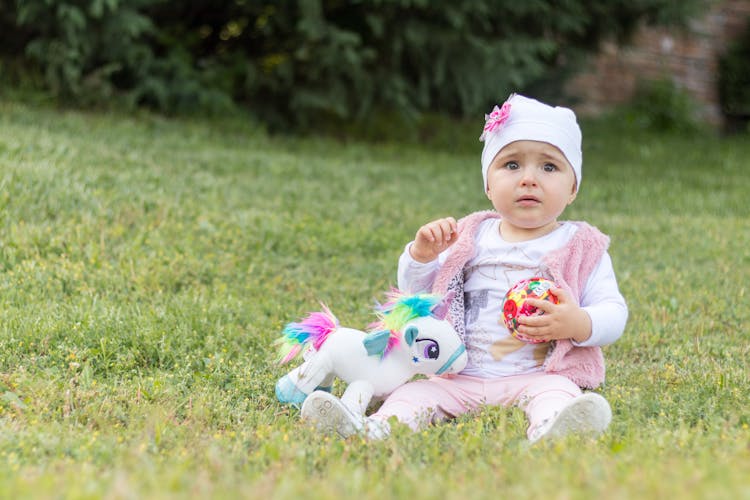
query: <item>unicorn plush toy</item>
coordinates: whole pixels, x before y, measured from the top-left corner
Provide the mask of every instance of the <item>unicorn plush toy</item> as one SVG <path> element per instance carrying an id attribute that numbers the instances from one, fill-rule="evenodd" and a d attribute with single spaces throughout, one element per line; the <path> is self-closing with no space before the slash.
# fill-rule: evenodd
<path id="1" fill-rule="evenodd" d="M 417 374 L 446 374 L 460 372 L 468 363 L 465 348 L 457 332 L 445 318 L 452 295 L 443 297 L 429 294 L 406 295 L 394 289 L 388 296 L 388 301 L 375 309 L 379 320 L 371 325 L 369 333 L 342 326 L 327 307 L 323 305 L 323 311 L 311 313 L 301 322 L 288 324 L 276 342 L 279 346 L 279 363 L 287 363 L 301 353 L 305 361 L 280 379 L 276 385 L 276 394 L 279 401 L 299 406 L 311 392 L 317 389 L 329 390 L 335 378 L 340 378 L 348 384 L 341 399 L 349 408 L 358 410 L 363 416 L 372 398 L 383 398 Z"/>

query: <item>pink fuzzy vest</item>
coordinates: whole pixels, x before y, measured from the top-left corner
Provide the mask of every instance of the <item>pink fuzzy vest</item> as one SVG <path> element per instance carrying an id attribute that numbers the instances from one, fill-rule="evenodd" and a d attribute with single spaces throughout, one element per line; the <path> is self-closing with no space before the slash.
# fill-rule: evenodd
<path id="1" fill-rule="evenodd" d="M 554 281 L 579 301 L 589 276 L 608 247 L 610 239 L 594 227 L 582 222 L 573 222 L 579 227 L 568 244 L 547 254 L 544 258 L 543 262 Z M 449 313 L 455 328 L 463 336 L 465 332 L 464 317 L 463 268 L 475 254 L 475 235 L 480 223 L 489 218 L 500 218 L 498 213 L 491 211 L 472 213 L 458 222 L 458 241 L 450 248 L 450 253 L 440 270 L 433 285 L 433 293 L 444 294 L 452 289 L 456 294 L 450 306 Z M 596 388 L 604 382 L 605 375 L 604 358 L 600 347 L 575 347 L 570 340 L 562 340 L 554 343 L 553 348 L 544 363 L 544 368 L 546 372 L 565 376 L 583 388 Z"/>

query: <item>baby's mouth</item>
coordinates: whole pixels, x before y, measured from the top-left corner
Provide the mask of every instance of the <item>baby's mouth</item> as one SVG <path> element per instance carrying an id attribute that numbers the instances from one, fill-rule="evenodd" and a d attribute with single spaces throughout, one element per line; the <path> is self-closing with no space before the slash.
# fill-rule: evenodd
<path id="1" fill-rule="evenodd" d="M 521 204 L 522 205 L 534 205 L 540 203 L 540 200 L 536 197 L 529 195 L 525 195 L 527 196 L 522 196 L 517 199 L 517 203 Z"/>

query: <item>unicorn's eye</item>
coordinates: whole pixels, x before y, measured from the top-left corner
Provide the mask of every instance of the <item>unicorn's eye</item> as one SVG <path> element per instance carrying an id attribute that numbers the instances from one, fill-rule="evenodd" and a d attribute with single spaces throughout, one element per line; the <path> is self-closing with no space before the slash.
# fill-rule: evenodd
<path id="1" fill-rule="evenodd" d="M 423 348 L 424 357 L 428 359 L 436 359 L 439 357 L 440 351 L 438 343 L 432 340 L 426 340 L 422 342 L 424 343 Z"/>

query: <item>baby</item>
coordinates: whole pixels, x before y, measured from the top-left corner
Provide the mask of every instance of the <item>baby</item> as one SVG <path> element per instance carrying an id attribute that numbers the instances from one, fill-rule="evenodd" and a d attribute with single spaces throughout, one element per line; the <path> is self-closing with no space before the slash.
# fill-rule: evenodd
<path id="1" fill-rule="evenodd" d="M 609 238 L 585 222 L 558 221 L 565 208 L 577 198 L 582 178 L 581 130 L 571 109 L 551 106 L 520 95 L 511 95 L 505 103 L 486 117 L 481 160 L 484 190 L 495 211 L 475 212 L 458 221 L 449 216 L 422 225 L 399 259 L 398 286 L 405 292 L 456 293 L 450 307 L 450 319 L 464 340 L 470 360 L 461 374 L 412 381 L 395 390 L 375 414 L 363 418 L 330 393 L 317 390 L 305 399 L 301 416 L 323 430 L 332 428 L 345 438 L 355 433 L 382 439 L 390 433 L 391 416 L 415 430 L 490 405 L 517 406 L 525 412 L 529 422 L 527 436 L 530 441 L 576 433 L 595 435 L 605 430 L 611 421 L 611 407 L 599 393 L 581 391 L 602 385 L 605 372 L 601 347 L 613 343 L 622 335 L 627 319 L 627 306 L 620 292 L 608 252 Z M 534 342 L 523 342 L 509 333 L 501 316 L 504 296 L 518 281 L 533 277 L 548 278 L 557 284 L 551 290 L 559 302 L 526 299 L 543 314 L 519 317 L 518 333 Z"/>

